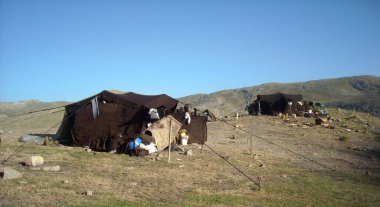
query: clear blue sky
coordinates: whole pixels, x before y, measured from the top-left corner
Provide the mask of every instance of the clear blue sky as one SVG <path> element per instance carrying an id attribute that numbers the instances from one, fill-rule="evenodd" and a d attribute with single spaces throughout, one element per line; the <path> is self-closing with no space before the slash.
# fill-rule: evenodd
<path id="1" fill-rule="evenodd" d="M 371 75 L 380 76 L 380 0 L 291 0 L 285 1 L 257 0 L 182 0 L 118 0 L 0 0 L 0 101 L 17 101 L 31 99 L 38 99 L 44 101 L 55 101 L 60 100 L 77 101 L 106 89 L 115 89 L 146 94 L 158 94 L 165 93 L 176 98 L 197 93 L 209 93 L 221 90 L 257 85 L 269 82 L 294 82 L 359 75 Z"/>

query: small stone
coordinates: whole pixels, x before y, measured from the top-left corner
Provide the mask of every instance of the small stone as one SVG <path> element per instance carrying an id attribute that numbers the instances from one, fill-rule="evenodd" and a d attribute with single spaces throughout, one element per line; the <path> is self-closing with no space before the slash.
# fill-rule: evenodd
<path id="1" fill-rule="evenodd" d="M 58 165 L 56 166 L 44 166 L 42 169 L 43 171 L 47 171 L 56 172 L 60 171 L 60 166 Z"/>
<path id="2" fill-rule="evenodd" d="M 64 180 L 63 183 L 68 184 L 69 182 L 69 180 Z"/>
<path id="3" fill-rule="evenodd" d="M 20 184 L 27 184 L 29 182 L 25 181 L 19 181 Z"/>
<path id="4" fill-rule="evenodd" d="M 185 148 L 182 146 L 176 145 L 173 149 L 173 150 L 183 152 L 185 152 Z"/>
<path id="5" fill-rule="evenodd" d="M 44 164 L 44 158 L 41 156 L 29 156 L 27 160 L 25 162 L 26 165 L 31 166 L 36 166 Z"/>
<path id="6" fill-rule="evenodd" d="M 177 167 L 181 168 L 185 167 L 185 165 L 180 165 Z"/>
<path id="7" fill-rule="evenodd" d="M 186 151 L 185 154 L 185 155 L 190 156 L 194 155 L 193 154 L 192 150 L 190 149 Z"/>
<path id="8" fill-rule="evenodd" d="M 33 167 L 31 168 L 30 169 L 30 170 L 34 171 L 38 171 L 43 169 L 39 167 Z"/>
<path id="9" fill-rule="evenodd" d="M 264 169 L 265 165 L 264 163 L 260 163 L 259 166 L 259 167 L 263 167 Z"/>
<path id="10" fill-rule="evenodd" d="M 92 196 L 93 194 L 93 192 L 91 191 L 86 191 L 84 194 L 87 196 Z"/>
<path id="11" fill-rule="evenodd" d="M 129 183 L 129 186 L 137 186 L 139 184 L 135 182 L 131 182 L 133 183 Z"/>
<path id="12" fill-rule="evenodd" d="M 0 130 L 0 134 L 3 134 L 5 132 L 2 130 Z"/>
<path id="13" fill-rule="evenodd" d="M 88 148 L 85 148 L 86 153 L 87 152 L 91 152 L 92 150 Z"/>
<path id="14" fill-rule="evenodd" d="M 155 161 L 159 161 L 161 159 L 157 156 L 151 158 L 153 159 L 151 160 Z"/>
<path id="15" fill-rule="evenodd" d="M 3 180 L 8 180 L 20 178 L 22 177 L 22 173 L 19 172 L 9 167 L 4 167 L 3 174 Z"/>
<path id="16" fill-rule="evenodd" d="M 282 174 L 281 177 L 286 178 L 287 178 L 287 175 L 286 174 Z"/>
<path id="17" fill-rule="evenodd" d="M 248 167 L 252 167 L 254 165 L 250 164 L 248 165 L 246 166 Z"/>

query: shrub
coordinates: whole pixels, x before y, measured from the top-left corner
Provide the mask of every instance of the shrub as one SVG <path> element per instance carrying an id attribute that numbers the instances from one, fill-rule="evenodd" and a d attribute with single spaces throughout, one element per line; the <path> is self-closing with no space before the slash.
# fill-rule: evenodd
<path id="1" fill-rule="evenodd" d="M 340 135 L 338 139 L 340 140 L 338 141 L 342 141 L 345 142 L 349 140 L 349 138 L 347 136 L 343 135 L 341 137 Z"/>

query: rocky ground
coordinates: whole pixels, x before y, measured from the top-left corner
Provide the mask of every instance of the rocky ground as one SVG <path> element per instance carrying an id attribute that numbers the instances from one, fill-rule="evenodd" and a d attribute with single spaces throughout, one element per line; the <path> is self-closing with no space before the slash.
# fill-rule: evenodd
<path id="1" fill-rule="evenodd" d="M 95 152 L 79 148 L 58 145 L 46 146 L 27 144 L 5 165 L 22 173 L 22 178 L 10 180 L 0 180 L 0 205 L 11 206 L 377 206 L 380 201 L 380 136 L 375 133 L 378 121 L 365 114 L 339 111 L 335 111 L 335 121 L 313 126 L 314 119 L 301 117 L 284 119 L 270 116 L 251 116 L 241 117 L 237 120 L 218 121 L 208 123 L 208 138 L 207 145 L 189 145 L 171 152 L 171 162 L 168 164 L 168 152 L 164 151 L 157 155 L 142 157 L 131 157 L 127 155 Z M 47 128 L 13 128 L 3 130 L 0 152 L 0 158 L 3 159 L 23 144 L 16 141 L 20 135 L 27 133 L 43 133 Z M 39 167 L 31 167 L 20 164 L 31 155 L 39 155 L 45 158 L 45 164 Z M 43 166 L 48 167 L 59 166 L 58 170 L 43 170 Z"/>

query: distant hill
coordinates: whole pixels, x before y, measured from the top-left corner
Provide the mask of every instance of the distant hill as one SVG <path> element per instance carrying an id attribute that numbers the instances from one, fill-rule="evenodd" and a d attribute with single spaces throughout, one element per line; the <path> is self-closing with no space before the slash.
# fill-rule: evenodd
<path id="1" fill-rule="evenodd" d="M 268 94 L 280 92 L 294 94 L 301 94 L 307 100 L 319 101 L 328 106 L 337 107 L 365 112 L 380 117 L 380 77 L 370 76 L 356 76 L 333 79 L 327 79 L 293 83 L 268 83 L 257 86 L 247 87 L 237 89 L 225 90 L 209 94 L 197 94 L 177 99 L 184 103 L 192 103 L 194 107 L 201 109 L 208 109 L 215 113 L 215 115 L 219 117 L 227 115 L 233 115 L 236 111 L 241 114 L 246 113 L 245 109 L 246 105 L 253 102 L 258 94 Z M 56 102 L 41 102 L 37 100 L 29 100 L 18 102 L 0 102 L 0 117 L 25 113 L 38 110 L 66 105 L 70 103 L 62 101 Z M 109 90 L 115 93 L 126 93 L 118 90 Z"/>
<path id="2" fill-rule="evenodd" d="M 27 113 L 29 112 L 41 110 L 51 108 L 62 106 L 69 104 L 70 102 L 61 101 L 53 102 L 41 102 L 37 100 L 26 100 L 28 101 L 12 102 L 0 102 L 0 117 L 10 116 L 14 115 Z"/>
<path id="3" fill-rule="evenodd" d="M 22 114 L 30 112 L 35 111 L 62 106 L 64 106 L 70 104 L 71 102 L 64 101 L 48 102 L 42 102 L 38 100 L 34 99 L 30 100 L 29 100 L 17 102 L 0 102 L 0 117 L 10 116 L 18 114 Z M 119 90 L 107 90 L 109 91 L 116 94 L 120 94 L 127 93 Z M 87 98 L 88 97 L 83 97 L 83 99 Z"/>
<path id="4" fill-rule="evenodd" d="M 179 98 L 180 102 L 191 103 L 197 108 L 204 109 L 208 108 L 218 116 L 231 115 L 235 112 L 245 113 L 245 106 L 255 100 L 258 94 L 268 94 L 280 92 L 294 94 L 301 94 L 307 100 L 319 101 L 328 106 L 337 107 L 365 112 L 380 116 L 380 77 L 370 76 L 356 76 L 333 79 L 327 79 L 293 83 L 269 83 L 251 87 L 246 87 L 238 89 L 225 90 L 209 94 L 198 94 Z"/>

